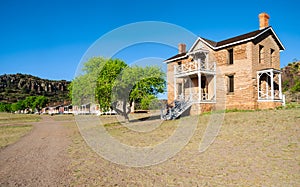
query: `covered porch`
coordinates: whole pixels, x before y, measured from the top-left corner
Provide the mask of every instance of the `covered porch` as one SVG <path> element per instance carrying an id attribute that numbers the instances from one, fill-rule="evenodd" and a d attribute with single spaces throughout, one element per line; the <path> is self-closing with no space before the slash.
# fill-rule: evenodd
<path id="1" fill-rule="evenodd" d="M 257 71 L 257 77 L 258 97 L 258 101 L 281 101 L 283 100 L 281 80 L 281 72 L 280 70 L 272 69 L 267 69 L 263 70 Z"/>
<path id="2" fill-rule="evenodd" d="M 216 62 L 209 62 L 209 52 L 205 50 L 197 50 L 188 54 L 193 58 L 190 61 L 182 63 L 177 63 L 179 64 L 174 66 L 174 96 L 175 100 L 188 100 L 194 103 L 216 103 Z"/>

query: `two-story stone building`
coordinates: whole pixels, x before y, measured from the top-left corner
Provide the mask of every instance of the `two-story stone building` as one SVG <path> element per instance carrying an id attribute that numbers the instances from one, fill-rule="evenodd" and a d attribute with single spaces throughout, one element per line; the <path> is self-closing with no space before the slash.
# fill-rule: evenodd
<path id="1" fill-rule="evenodd" d="M 199 112 L 209 110 L 213 107 L 224 105 L 226 109 L 261 109 L 272 108 L 282 105 L 283 97 L 281 87 L 280 56 L 280 51 L 284 50 L 284 46 L 281 42 L 271 26 L 269 26 L 269 15 L 262 12 L 259 16 L 259 29 L 245 34 L 217 42 L 200 37 L 196 40 L 190 49 L 186 50 L 186 44 L 179 44 L 179 53 L 165 61 L 167 64 L 167 75 L 168 103 L 174 106 L 174 101 L 185 101 L 192 108 L 191 112 L 195 111 Z"/>

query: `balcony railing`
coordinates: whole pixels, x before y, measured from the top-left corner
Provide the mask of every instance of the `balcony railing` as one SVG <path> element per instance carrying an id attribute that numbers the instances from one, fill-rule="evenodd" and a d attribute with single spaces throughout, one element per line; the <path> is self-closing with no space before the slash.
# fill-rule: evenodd
<path id="1" fill-rule="evenodd" d="M 199 93 L 192 93 L 190 94 L 184 95 L 182 94 L 178 95 L 176 99 L 174 100 L 179 100 L 179 101 L 183 100 L 187 100 L 188 99 L 192 101 L 193 102 L 198 102 L 213 101 L 215 100 L 215 96 L 214 95 L 209 98 L 209 95 L 206 93 L 201 93 L 200 98 L 199 97 Z"/>
<path id="2" fill-rule="evenodd" d="M 175 74 L 183 74 L 188 73 L 201 71 L 206 72 L 215 72 L 216 70 L 216 63 L 214 62 L 209 62 L 211 63 L 200 61 L 202 60 L 195 60 L 197 61 L 193 61 L 185 63 L 180 65 L 176 65 L 175 68 Z"/>

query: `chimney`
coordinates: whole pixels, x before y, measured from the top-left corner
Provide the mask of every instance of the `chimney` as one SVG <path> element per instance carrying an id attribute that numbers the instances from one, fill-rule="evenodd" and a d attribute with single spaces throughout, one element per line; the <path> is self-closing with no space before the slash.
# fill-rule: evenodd
<path id="1" fill-rule="evenodd" d="M 260 14 L 259 15 L 259 28 L 260 30 L 265 28 L 269 26 L 269 20 L 270 16 L 266 13 L 262 13 Z"/>
<path id="2" fill-rule="evenodd" d="M 178 54 L 181 54 L 186 52 L 186 45 L 182 43 L 181 43 L 179 44 L 178 45 Z"/>

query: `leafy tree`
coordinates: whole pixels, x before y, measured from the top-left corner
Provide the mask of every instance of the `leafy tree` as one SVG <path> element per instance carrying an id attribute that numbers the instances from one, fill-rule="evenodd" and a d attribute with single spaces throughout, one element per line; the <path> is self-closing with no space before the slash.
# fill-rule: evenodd
<path id="1" fill-rule="evenodd" d="M 145 97 L 141 99 L 140 104 L 141 102 L 141 109 L 146 110 L 147 110 L 151 107 L 151 103 L 157 100 L 157 98 L 153 95 L 146 95 Z"/>
<path id="2" fill-rule="evenodd" d="M 11 110 L 13 111 L 17 111 L 26 109 L 24 102 L 24 100 L 20 100 L 17 102 L 12 104 L 11 106 Z"/>
<path id="3" fill-rule="evenodd" d="M 12 103 L 11 106 L 11 111 L 16 111 L 21 110 L 18 108 L 18 104 L 16 103 Z"/>
<path id="4" fill-rule="evenodd" d="M 28 96 L 28 98 L 27 96 L 23 102 L 25 109 L 30 109 L 28 108 L 34 109 L 34 102 L 36 98 L 35 96 Z"/>
<path id="5" fill-rule="evenodd" d="M 144 67 L 136 66 L 132 66 L 134 67 L 129 67 L 124 70 L 116 81 L 113 89 L 114 91 L 113 100 L 114 98 L 113 106 L 114 110 L 125 117 L 126 120 L 129 120 L 128 115 L 130 112 L 130 107 L 133 102 L 143 102 L 142 107 L 147 108 L 151 102 L 155 97 L 158 93 L 163 93 L 165 86 L 165 81 L 164 79 L 165 75 L 163 71 L 159 67 L 155 66 L 148 66 Z"/>
<path id="6" fill-rule="evenodd" d="M 78 105 L 85 104 L 87 103 L 95 100 L 95 89 L 97 84 L 97 79 L 100 74 L 101 69 L 108 60 L 104 58 L 100 57 L 94 57 L 90 59 L 85 63 L 84 64 L 82 70 L 82 74 L 78 75 L 72 82 L 68 87 L 69 92 L 69 96 L 72 100 L 73 105 Z"/>
<path id="7" fill-rule="evenodd" d="M 41 108 L 45 107 L 49 100 L 44 96 L 29 96 L 24 99 L 26 100 L 19 100 L 18 102 L 11 104 L 10 108 L 12 112 L 13 111 L 16 111 L 28 109 L 32 109 L 32 110 L 36 109 L 40 110 Z"/>
<path id="8" fill-rule="evenodd" d="M 0 112 L 10 112 L 11 110 L 11 104 L 7 103 L 0 103 Z"/>
<path id="9" fill-rule="evenodd" d="M 117 78 L 122 71 L 123 69 L 127 67 L 126 63 L 121 60 L 117 59 L 108 59 L 102 68 L 98 76 L 97 83 L 96 93 L 96 97 L 100 105 L 100 108 L 104 111 L 106 111 L 110 109 L 112 100 L 112 92 L 114 84 Z"/>
<path id="10" fill-rule="evenodd" d="M 49 101 L 48 98 L 47 98 L 44 96 L 37 96 L 34 101 L 32 105 L 32 109 L 36 109 L 40 110 L 44 107 L 46 106 Z"/>
<path id="11" fill-rule="evenodd" d="M 112 107 L 120 114 L 124 116 L 128 119 L 129 108 L 133 101 L 143 103 L 143 108 L 148 108 L 152 100 L 156 99 L 156 94 L 164 92 L 165 85 L 165 81 L 164 79 L 165 75 L 159 67 L 140 67 L 138 66 L 128 67 L 124 61 L 117 59 L 108 59 L 100 57 L 95 57 L 88 60 L 83 66 L 82 73 L 73 80 L 69 87 L 70 96 L 74 105 L 84 104 L 90 102 L 98 102 L 102 111 L 107 111 Z"/>

